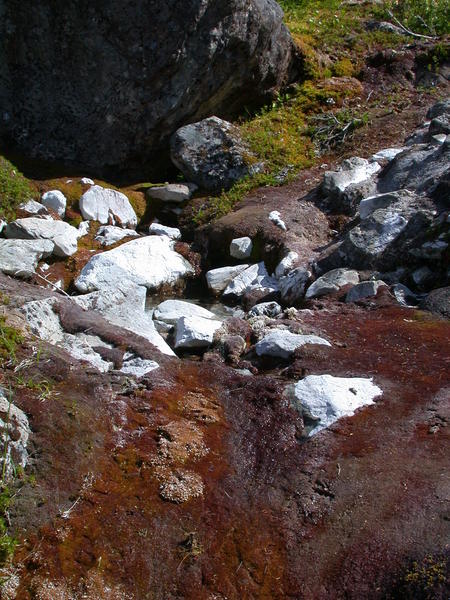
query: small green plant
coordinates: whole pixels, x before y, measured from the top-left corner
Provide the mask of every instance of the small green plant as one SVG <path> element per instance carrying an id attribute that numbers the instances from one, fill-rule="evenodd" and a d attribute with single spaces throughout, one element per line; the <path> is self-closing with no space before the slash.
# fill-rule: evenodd
<path id="1" fill-rule="evenodd" d="M 19 204 L 33 198 L 33 189 L 30 183 L 18 170 L 14 165 L 5 158 L 0 155 L 0 218 L 10 220 L 15 218 L 16 210 Z"/>
<path id="2" fill-rule="evenodd" d="M 7 325 L 5 317 L 0 317 L 0 365 L 5 362 L 9 361 L 15 364 L 17 346 L 23 342 L 23 335 L 16 329 Z"/>
<path id="3" fill-rule="evenodd" d="M 388 20 L 392 15 L 399 20 L 401 24 L 412 32 L 427 35 L 438 36 L 450 33 L 450 8 L 448 0 L 385 0 L 381 10 L 381 15 Z"/>

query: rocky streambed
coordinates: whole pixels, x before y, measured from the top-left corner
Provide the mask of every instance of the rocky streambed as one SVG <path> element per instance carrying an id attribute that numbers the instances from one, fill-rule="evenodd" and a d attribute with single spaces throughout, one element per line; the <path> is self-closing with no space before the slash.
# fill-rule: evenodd
<path id="1" fill-rule="evenodd" d="M 84 179 L 79 208 L 84 220 L 77 228 L 65 221 L 65 197 L 58 189 L 21 208 L 23 216 L 3 226 L 0 247 L 0 289 L 4 324 L 27 332 L 3 372 L 3 422 L 16 443 L 4 461 L 33 473 L 33 482 L 21 486 L 10 516 L 21 538 L 2 593 L 5 598 L 404 598 L 415 571 L 444 569 L 448 529 L 448 501 L 449 339 L 449 100 L 431 106 L 422 126 L 400 144 L 364 158 L 352 157 L 336 167 L 317 169 L 317 180 L 281 205 L 277 188 L 261 188 L 229 214 L 183 240 L 184 230 L 176 227 L 194 186 L 177 183 L 148 190 L 148 195 L 163 203 L 170 227 L 155 220 L 144 232 L 126 196 Z M 17 383 L 24 372 L 31 382 L 48 381 L 45 389 Z M 445 588 L 439 578 L 432 582 L 437 594 Z M 8 393 L 8 380 L 16 382 L 13 397 Z M 8 404 L 15 412 L 7 425 Z M 198 169 L 198 151 L 192 159 Z"/>

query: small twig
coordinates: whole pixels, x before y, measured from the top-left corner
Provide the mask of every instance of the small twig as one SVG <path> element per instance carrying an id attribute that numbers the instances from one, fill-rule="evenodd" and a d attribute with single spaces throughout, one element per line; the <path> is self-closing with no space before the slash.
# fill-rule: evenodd
<path id="1" fill-rule="evenodd" d="M 431 36 L 415 33 L 410 30 L 399 21 L 394 15 L 391 10 L 388 9 L 388 13 L 391 19 L 405 32 L 413 37 L 418 38 L 432 40 L 434 40 L 439 39 L 435 36 Z"/>
<path id="2" fill-rule="evenodd" d="M 39 278 L 43 280 L 50 285 L 57 291 L 61 293 L 67 297 L 67 298 L 72 299 L 70 295 L 62 289 L 57 286 L 57 285 L 50 281 L 44 276 L 37 273 L 34 274 Z"/>

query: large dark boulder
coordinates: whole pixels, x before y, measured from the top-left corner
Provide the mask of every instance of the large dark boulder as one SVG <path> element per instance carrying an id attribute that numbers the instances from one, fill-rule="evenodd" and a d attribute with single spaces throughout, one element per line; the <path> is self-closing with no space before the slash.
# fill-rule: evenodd
<path id="1" fill-rule="evenodd" d="M 79 166 L 95 174 L 118 177 L 144 171 L 149 174 L 168 162 L 168 138 L 179 127 L 211 115 L 230 118 L 245 107 L 254 106 L 268 100 L 278 89 L 298 75 L 301 63 L 293 42 L 282 21 L 283 12 L 275 0 L 229 0 L 225 2 L 210 0 L 101 0 L 94 2 L 83 0 L 49 1 L 26 3 L 16 0 L 0 0 L 0 137 L 7 146 L 32 157 Z"/>

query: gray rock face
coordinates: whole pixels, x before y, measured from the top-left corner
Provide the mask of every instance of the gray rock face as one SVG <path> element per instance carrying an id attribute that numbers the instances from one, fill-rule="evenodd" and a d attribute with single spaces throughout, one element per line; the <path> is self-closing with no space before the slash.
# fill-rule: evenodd
<path id="1" fill-rule="evenodd" d="M 49 256 L 53 253 L 54 245 L 52 241 L 48 240 L 22 240 L 12 239 L 10 240 L 0 239 L 0 270 L 6 274 L 23 278 L 28 278 L 34 273 L 38 263 L 41 259 Z"/>
<path id="2" fill-rule="evenodd" d="M 302 267 L 298 267 L 285 276 L 280 278 L 278 282 L 282 299 L 284 303 L 292 305 L 301 300 L 304 296 L 306 287 L 312 275 L 310 271 Z"/>
<path id="3" fill-rule="evenodd" d="M 444 287 L 442 288 L 438 288 L 432 291 L 423 301 L 420 306 L 423 309 L 446 318 L 450 320 L 450 287 Z"/>
<path id="4" fill-rule="evenodd" d="M 285 359 L 290 358 L 297 348 L 307 344 L 316 344 L 330 346 L 332 345 L 326 340 L 316 335 L 304 335 L 292 333 L 286 330 L 275 329 L 268 332 L 255 346 L 255 350 L 258 356 L 267 356 Z"/>
<path id="5" fill-rule="evenodd" d="M 228 189 L 237 181 L 251 173 L 255 172 L 255 166 L 250 165 L 248 159 L 251 154 L 250 150 L 243 141 L 237 128 L 230 123 L 214 116 L 195 123 L 185 126 L 177 130 L 171 139 L 171 160 L 179 168 L 186 178 L 193 181 L 202 189 L 215 192 Z"/>
<path id="6" fill-rule="evenodd" d="M 427 145 L 423 144 L 412 146 L 403 152 L 397 155 L 384 172 L 378 183 L 378 192 L 389 192 L 405 188 L 420 193 L 432 194 L 441 180 L 448 179 L 450 158 L 450 141 L 447 141 L 437 147 L 433 144 Z"/>
<path id="7" fill-rule="evenodd" d="M 384 281 L 378 280 L 376 281 L 365 281 L 360 283 L 356 285 L 347 293 L 345 302 L 357 302 L 364 299 L 376 296 L 379 288 L 383 286 L 387 287 Z"/>
<path id="8" fill-rule="evenodd" d="M 296 49 L 283 23 L 283 12 L 274 0 L 232 0 L 225 2 L 198 0 L 183 3 L 178 0 L 139 0 L 125 4 L 121 1 L 93 2 L 71 0 L 57 5 L 47 1 L 26 5 L 16 0 L 2 3 L 2 18 L 0 22 L 0 102 L 3 117 L 0 124 L 0 137 L 7 134 L 25 152 L 40 158 L 70 162 L 108 174 L 148 172 L 147 167 L 158 169 L 170 134 L 182 125 L 215 114 L 228 118 L 246 106 L 266 101 L 281 85 L 291 80 L 297 67 Z M 26 73 L 27 77 L 16 77 L 15 73 Z"/>
<path id="9" fill-rule="evenodd" d="M 305 298 L 310 299 L 326 295 L 335 292 L 349 284 L 355 285 L 359 283 L 359 276 L 358 272 L 353 270 L 343 268 L 341 269 L 335 269 L 326 273 L 317 279 L 307 290 Z"/>
<path id="10" fill-rule="evenodd" d="M 89 190 L 84 193 L 79 202 L 80 210 L 84 219 L 97 221 L 103 224 L 118 225 L 124 227 L 134 227 L 138 224 L 136 214 L 129 201 L 126 195 L 113 189 L 107 189 L 97 185 L 93 185 Z"/>
<path id="11" fill-rule="evenodd" d="M 77 250 L 78 240 L 79 234 L 78 229 L 62 221 L 50 220 L 42 219 L 34 217 L 19 219 L 9 224 L 5 229 L 5 236 L 10 239 L 37 239 L 50 240 L 54 245 L 54 253 L 56 256 L 67 257 L 73 255 Z"/>

